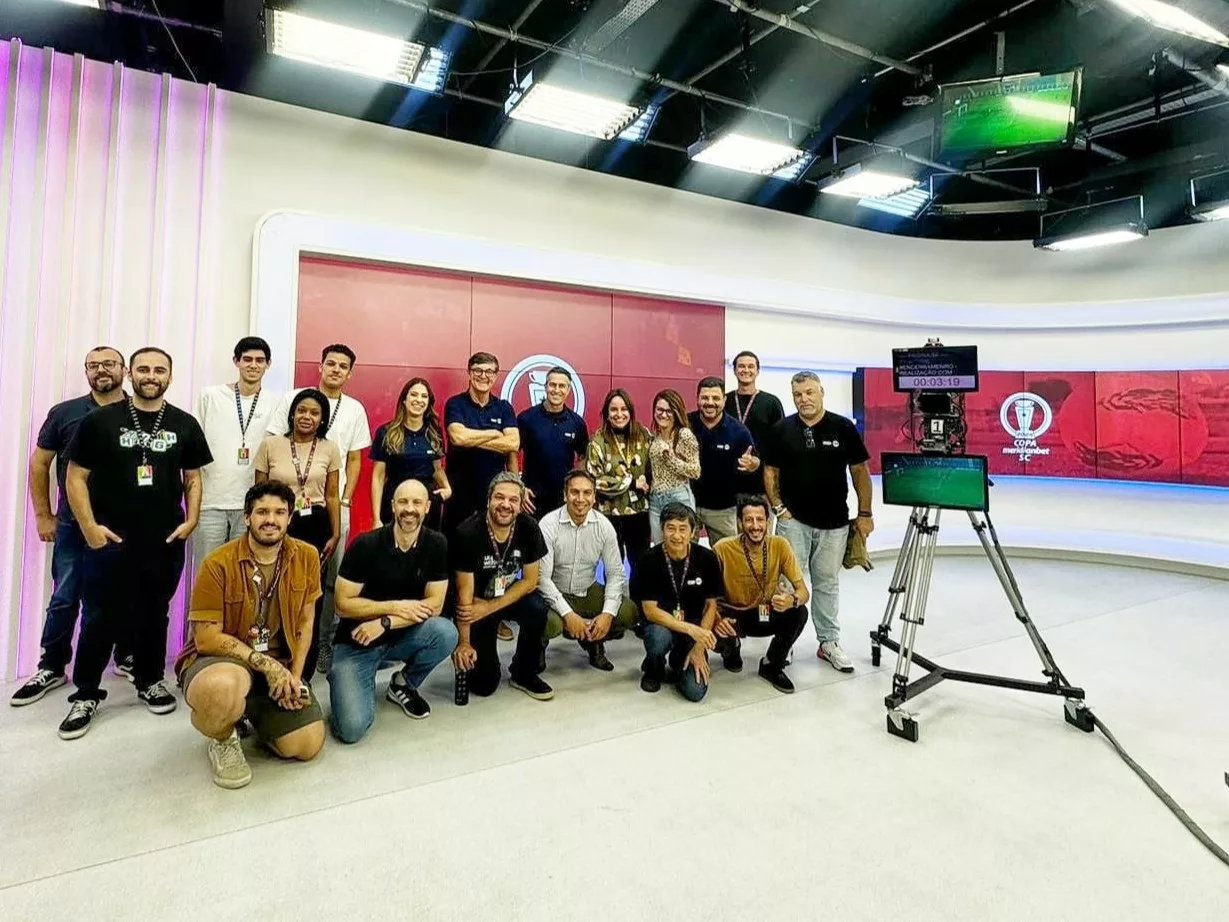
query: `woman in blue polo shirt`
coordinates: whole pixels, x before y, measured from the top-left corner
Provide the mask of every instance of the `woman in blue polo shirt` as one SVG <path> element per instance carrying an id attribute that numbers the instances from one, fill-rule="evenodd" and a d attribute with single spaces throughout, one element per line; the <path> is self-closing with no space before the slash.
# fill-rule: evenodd
<path id="1" fill-rule="evenodd" d="M 443 442 L 432 389 L 424 378 L 417 377 L 408 381 L 401 390 L 393 419 L 378 428 L 370 450 L 373 467 L 371 485 L 373 525 L 376 529 L 392 522 L 391 503 L 394 492 L 401 483 L 411 479 L 420 480 L 432 494 L 432 507 L 425 524 L 434 530 L 441 530 L 443 503 L 451 496 L 451 487 L 443 465 Z"/>

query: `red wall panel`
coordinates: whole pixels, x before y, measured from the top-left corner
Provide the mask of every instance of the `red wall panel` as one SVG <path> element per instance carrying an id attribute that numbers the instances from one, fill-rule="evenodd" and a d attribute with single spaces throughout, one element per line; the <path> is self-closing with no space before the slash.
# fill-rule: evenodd
<path id="1" fill-rule="evenodd" d="M 536 354 L 550 354 L 563 359 L 579 373 L 609 376 L 611 372 L 611 294 L 542 286 L 506 280 L 474 279 L 472 294 L 472 341 L 476 348 L 498 354 L 504 367 L 510 370 L 517 361 Z"/>
<path id="2" fill-rule="evenodd" d="M 712 305 L 690 304 L 682 311 L 679 303 L 666 300 L 615 294 L 613 298 L 612 327 L 612 377 L 618 380 L 634 377 L 686 378 L 692 380 L 709 375 L 724 376 L 724 307 Z"/>
<path id="3" fill-rule="evenodd" d="M 1193 460 L 1184 463 L 1182 473 L 1184 482 L 1199 484 L 1229 484 L 1229 370 L 1179 372 L 1179 389 L 1181 413 L 1179 427 L 1184 456 L 1193 455 Z"/>

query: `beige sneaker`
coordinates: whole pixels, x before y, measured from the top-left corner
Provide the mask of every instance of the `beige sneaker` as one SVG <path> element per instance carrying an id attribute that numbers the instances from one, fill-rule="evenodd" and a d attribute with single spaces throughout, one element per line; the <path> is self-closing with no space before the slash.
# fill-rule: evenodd
<path id="1" fill-rule="evenodd" d="M 208 745 L 208 754 L 211 765 L 214 784 L 227 789 L 239 789 L 250 783 L 252 776 L 251 770 L 247 762 L 237 733 L 232 730 L 230 737 L 223 741 L 211 740 Z"/>

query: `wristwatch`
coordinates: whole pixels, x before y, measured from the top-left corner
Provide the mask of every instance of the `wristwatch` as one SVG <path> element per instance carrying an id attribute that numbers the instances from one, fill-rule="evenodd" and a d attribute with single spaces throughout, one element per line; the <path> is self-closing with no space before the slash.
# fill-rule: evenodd
<path id="1" fill-rule="evenodd" d="M 874 514 L 870 511 L 864 511 L 860 510 L 858 513 L 858 517 L 863 517 L 872 518 Z"/>
<path id="2" fill-rule="evenodd" d="M 786 508 L 785 503 L 779 503 L 774 506 L 772 510 L 774 514 L 779 516 Z"/>
<path id="3" fill-rule="evenodd" d="M 387 615 L 382 615 L 379 620 L 382 627 L 385 632 L 391 631 L 391 618 Z"/>

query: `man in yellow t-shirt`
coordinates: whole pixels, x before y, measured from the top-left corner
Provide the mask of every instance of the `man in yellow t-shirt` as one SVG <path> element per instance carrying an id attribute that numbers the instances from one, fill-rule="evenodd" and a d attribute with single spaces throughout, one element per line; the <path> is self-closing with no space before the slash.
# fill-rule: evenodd
<path id="1" fill-rule="evenodd" d="M 720 616 L 714 630 L 718 637 L 718 649 L 728 671 L 739 672 L 742 668 L 740 637 L 773 637 L 761 662 L 757 673 L 784 694 L 793 692 L 795 687 L 784 671 L 792 646 L 805 627 L 809 597 L 800 567 L 786 538 L 768 535 L 769 504 L 764 496 L 738 496 L 736 511 L 740 534 L 720 540 L 713 547 L 722 571 L 723 593 L 719 603 Z"/>

